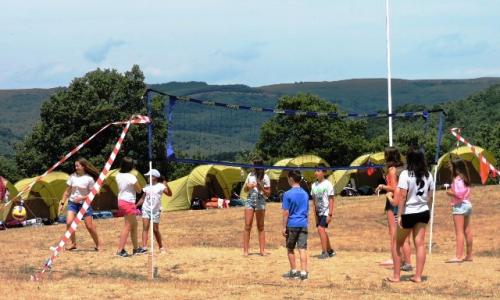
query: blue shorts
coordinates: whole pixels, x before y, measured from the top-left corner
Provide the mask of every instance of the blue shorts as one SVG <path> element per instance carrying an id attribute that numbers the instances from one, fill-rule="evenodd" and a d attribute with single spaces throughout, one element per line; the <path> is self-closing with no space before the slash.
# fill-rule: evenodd
<path id="1" fill-rule="evenodd" d="M 76 214 L 79 212 L 83 205 L 83 203 L 76 203 L 72 201 L 68 201 L 67 207 L 67 211 L 71 211 L 75 213 Z M 89 216 L 92 217 L 93 215 L 93 210 L 91 206 L 90 205 L 84 216 L 85 217 Z"/>
<path id="2" fill-rule="evenodd" d="M 452 206 L 452 214 L 455 215 L 459 215 L 470 216 L 472 212 L 472 206 L 470 202 L 462 202 Z"/>
<path id="3" fill-rule="evenodd" d="M 252 189 L 253 190 L 250 190 L 246 204 L 246 209 L 261 210 L 265 210 L 266 202 L 264 196 Z"/>
<path id="4" fill-rule="evenodd" d="M 317 219 L 316 227 L 319 227 L 328 228 L 327 218 L 329 217 L 322 215 L 320 215 L 316 214 L 317 218 L 316 221 Z"/>

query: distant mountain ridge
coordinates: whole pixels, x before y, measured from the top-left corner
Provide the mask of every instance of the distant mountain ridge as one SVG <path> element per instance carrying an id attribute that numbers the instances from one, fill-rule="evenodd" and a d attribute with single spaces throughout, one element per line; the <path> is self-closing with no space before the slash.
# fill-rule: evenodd
<path id="1" fill-rule="evenodd" d="M 187 95 L 201 99 L 263 107 L 274 107 L 279 98 L 284 95 L 293 95 L 299 93 L 310 93 L 318 95 L 339 105 L 340 109 L 347 112 L 369 112 L 386 110 L 387 96 L 387 79 L 348 79 L 350 80 L 315 82 L 301 82 L 269 85 L 260 87 L 250 87 L 242 84 L 226 85 L 210 85 L 204 82 L 172 82 L 161 84 L 150 84 L 151 88 L 177 95 Z M 0 90 L 0 154 L 7 155 L 14 155 L 13 145 L 31 131 L 32 126 L 39 118 L 41 104 L 61 88 L 44 89 Z M 484 90 L 493 85 L 500 84 L 500 78 L 486 78 L 447 80 L 415 80 L 393 79 L 392 83 L 394 108 L 408 104 L 417 104 L 428 107 L 444 102 L 462 100 L 475 93 Z"/>

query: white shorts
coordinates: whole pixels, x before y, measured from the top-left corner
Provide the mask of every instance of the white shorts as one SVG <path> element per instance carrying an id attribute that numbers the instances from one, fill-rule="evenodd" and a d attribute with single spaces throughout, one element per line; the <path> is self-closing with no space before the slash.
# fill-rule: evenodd
<path id="1" fill-rule="evenodd" d="M 153 222 L 154 223 L 159 224 L 160 222 L 160 218 L 161 212 L 159 211 L 153 211 L 153 213 L 151 213 L 151 210 L 145 209 L 143 207 L 142 213 L 142 217 L 143 219 L 147 219 L 151 220 L 151 216 L 152 214 Z"/>

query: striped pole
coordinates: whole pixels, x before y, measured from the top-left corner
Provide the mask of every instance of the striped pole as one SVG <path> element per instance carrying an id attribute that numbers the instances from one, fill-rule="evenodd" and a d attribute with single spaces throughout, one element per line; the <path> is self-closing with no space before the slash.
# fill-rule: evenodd
<path id="1" fill-rule="evenodd" d="M 41 175 L 37 177 L 28 185 L 20 191 L 19 191 L 17 195 L 8 202 L 4 204 L 0 211 L 8 205 L 13 201 L 17 201 L 21 196 L 31 190 L 33 186 L 43 178 L 65 162 L 75 154 L 82 148 L 98 135 L 106 129 L 112 125 L 122 125 L 131 122 L 131 124 L 145 124 L 149 123 L 149 118 L 141 115 L 134 116 L 130 121 L 125 121 L 109 123 L 103 127 L 82 143 L 73 149 L 68 153 L 60 160 L 54 164 L 54 165 Z"/>
<path id="2" fill-rule="evenodd" d="M 477 148 L 462 137 L 460 133 L 460 128 L 452 128 L 451 130 L 451 134 L 457 138 L 457 143 L 460 142 L 464 143 L 465 145 L 469 147 L 474 154 L 478 157 L 480 161 L 488 166 L 494 177 L 500 174 L 500 170 L 498 169 L 493 165 L 482 155 Z"/>
<path id="3" fill-rule="evenodd" d="M 112 152 L 98 178 L 91 190 L 76 217 L 71 224 L 69 228 L 61 238 L 60 241 L 53 251 L 49 259 L 45 263 L 41 272 L 31 276 L 31 280 L 40 280 L 42 275 L 52 267 L 53 263 L 58 255 L 63 250 L 64 246 L 71 236 L 76 230 L 83 217 L 87 211 L 96 195 L 99 191 L 115 159 L 118 154 L 131 124 L 145 124 L 150 122 L 149 118 L 142 116 L 138 117 L 134 117 L 125 123 L 126 124 Z M 111 123 L 114 124 L 123 124 L 123 122 Z"/>

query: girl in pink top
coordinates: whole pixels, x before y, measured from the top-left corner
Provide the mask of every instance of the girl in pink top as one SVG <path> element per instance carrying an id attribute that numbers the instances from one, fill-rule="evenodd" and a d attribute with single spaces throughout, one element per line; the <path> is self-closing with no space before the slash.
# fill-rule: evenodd
<path id="1" fill-rule="evenodd" d="M 447 193 L 451 198 L 452 213 L 455 227 L 456 241 L 456 256 L 446 262 L 451 263 L 457 263 L 465 261 L 472 261 L 472 253 L 473 237 L 470 222 L 470 218 L 472 211 L 472 206 L 470 200 L 470 186 L 469 173 L 465 163 L 461 158 L 451 160 L 451 168 L 453 179 L 451 186 Z M 466 255 L 464 258 L 464 238 L 465 236 L 466 248 Z"/>

